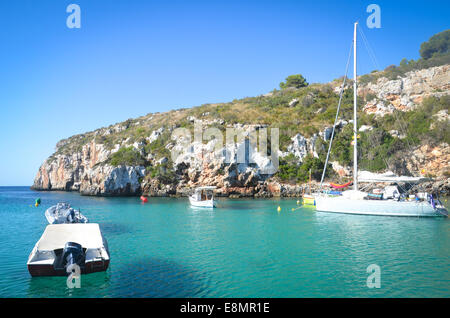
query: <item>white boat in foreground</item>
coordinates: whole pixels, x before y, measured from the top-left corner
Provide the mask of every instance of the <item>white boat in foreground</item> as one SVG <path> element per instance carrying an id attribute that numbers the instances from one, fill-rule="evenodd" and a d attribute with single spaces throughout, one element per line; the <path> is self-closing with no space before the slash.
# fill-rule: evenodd
<path id="1" fill-rule="evenodd" d="M 189 198 L 189 199 L 191 206 L 196 207 L 214 208 L 215 207 L 214 192 L 215 186 L 205 186 L 203 187 L 199 187 L 195 189 L 194 194 L 192 194 Z"/>
<path id="2" fill-rule="evenodd" d="M 69 266 L 75 264 L 79 266 L 82 274 L 104 271 L 109 267 L 110 258 L 107 243 L 101 232 L 98 224 L 94 223 L 82 224 L 62 224 L 48 225 L 38 242 L 36 244 L 29 256 L 27 266 L 31 276 L 63 276 L 68 274 L 71 270 Z"/>
<path id="3" fill-rule="evenodd" d="M 358 181 L 373 183 L 386 183 L 395 184 L 399 182 L 420 183 L 427 178 L 396 176 L 392 173 L 387 173 L 379 175 L 365 172 L 358 176 L 358 152 L 357 99 L 357 47 L 356 43 L 357 37 L 357 29 L 358 23 L 354 23 L 354 30 L 353 46 L 354 70 L 353 92 L 354 96 L 353 141 L 353 190 L 344 191 L 339 195 L 331 195 L 326 193 L 316 194 L 314 197 L 317 211 L 324 212 L 357 214 L 391 216 L 448 216 L 448 212 L 438 199 L 427 193 L 423 193 L 409 196 L 401 195 L 396 186 L 389 186 L 385 187 L 384 192 L 380 191 L 371 194 L 359 190 L 358 185 Z M 322 186 L 329 157 L 342 97 L 343 90 L 345 86 L 346 74 L 341 89 L 340 97 L 327 155 L 321 181 Z"/>

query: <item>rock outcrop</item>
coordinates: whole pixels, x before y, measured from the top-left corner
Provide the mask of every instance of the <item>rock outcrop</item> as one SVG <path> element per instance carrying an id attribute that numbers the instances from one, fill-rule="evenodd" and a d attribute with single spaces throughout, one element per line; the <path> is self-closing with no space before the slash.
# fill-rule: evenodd
<path id="1" fill-rule="evenodd" d="M 370 114 L 374 114 L 378 116 L 383 116 L 394 111 L 395 109 L 403 111 L 408 111 L 412 110 L 420 104 L 424 98 L 434 96 L 438 97 L 450 94 L 450 65 L 446 65 L 438 66 L 409 72 L 403 77 L 392 80 L 385 77 L 380 78 L 374 83 L 370 83 L 359 86 L 359 93 L 361 96 L 374 95 L 375 97 L 364 105 L 364 111 Z"/>
<path id="2" fill-rule="evenodd" d="M 450 147 L 447 143 L 443 143 L 437 146 L 423 145 L 414 150 L 413 154 L 410 161 L 408 161 L 408 168 L 411 170 L 419 168 L 423 175 L 429 175 L 435 177 L 443 177 L 450 176 L 450 168 L 449 164 L 450 160 Z"/>
<path id="3" fill-rule="evenodd" d="M 220 143 L 221 136 L 199 140 L 185 140 L 181 137 L 169 139 L 175 129 L 197 125 L 203 133 L 208 127 L 227 129 L 240 129 L 248 133 L 267 128 L 270 124 L 237 124 L 235 118 L 231 123 L 219 117 L 222 109 L 230 105 L 223 105 L 207 112 L 178 110 L 163 114 L 156 113 L 62 140 L 57 143 L 55 153 L 42 164 L 34 180 L 33 189 L 45 190 L 77 191 L 84 195 L 119 196 L 144 194 L 154 196 L 172 196 L 187 195 L 192 187 L 203 185 L 216 185 L 218 195 L 236 197 L 299 196 L 306 186 L 282 184 L 274 173 L 276 167 L 269 156 L 262 155 L 248 139 Z M 365 112 L 382 116 L 396 109 L 403 111 L 413 111 L 426 96 L 441 96 L 450 94 L 450 64 L 407 73 L 404 77 L 391 80 L 381 76 L 376 82 L 360 85 L 360 94 L 374 96 L 364 107 Z M 417 167 L 440 180 L 439 187 L 448 190 L 450 153 L 448 144 L 442 143 L 438 145 L 422 145 L 416 148 L 405 167 L 417 171 Z M 333 126 L 322 124 L 313 133 L 303 134 L 297 131 L 291 134 L 289 144 L 282 149 L 273 148 L 281 159 L 292 155 L 300 166 L 308 155 L 319 157 L 317 147 L 319 141 L 327 142 L 331 137 Z M 308 91 L 304 96 L 286 99 L 283 106 L 292 113 L 295 109 L 309 107 L 318 96 Z M 112 164 L 111 159 L 120 149 L 133 149 L 133 155 L 139 156 L 139 164 Z M 352 169 L 334 161 L 330 163 L 338 176 L 351 177 Z M 436 123 L 449 122 L 448 110 L 444 109 L 433 115 L 434 122 L 430 122 L 431 128 Z M 284 102 L 275 92 L 258 97 L 272 99 L 271 103 Z M 362 134 L 371 132 L 377 126 L 363 125 L 358 129 Z M 346 125 L 352 120 L 340 120 L 336 126 L 336 135 Z M 323 105 L 319 105 L 317 110 L 311 110 L 311 116 L 321 116 Z M 406 136 L 396 130 L 389 130 L 392 136 L 402 139 Z M 258 114 L 254 107 L 252 114 L 258 119 Z"/>
<path id="4" fill-rule="evenodd" d="M 124 166 L 114 167 L 106 163 L 109 156 L 115 150 L 108 150 L 101 144 L 96 144 L 94 140 L 83 146 L 80 152 L 76 152 L 70 155 L 61 154 L 52 156 L 45 161 L 40 168 L 34 181 L 33 188 L 39 190 L 51 190 L 78 191 L 85 195 L 132 195 L 140 193 L 141 188 L 140 183 L 145 174 L 145 167 Z M 57 149 L 65 144 L 64 142 L 57 145 Z"/>

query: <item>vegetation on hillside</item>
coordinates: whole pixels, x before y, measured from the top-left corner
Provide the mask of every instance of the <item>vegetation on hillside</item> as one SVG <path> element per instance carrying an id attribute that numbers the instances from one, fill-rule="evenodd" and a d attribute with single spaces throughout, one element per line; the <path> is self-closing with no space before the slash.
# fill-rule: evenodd
<path id="1" fill-rule="evenodd" d="M 138 151 L 133 147 L 126 147 L 119 149 L 117 152 L 113 153 L 109 159 L 109 163 L 113 166 L 125 165 L 134 166 L 141 166 L 145 165 L 146 161 L 145 160 L 142 156 L 139 151 Z"/>
<path id="2" fill-rule="evenodd" d="M 450 44 L 450 30 L 446 30 L 431 37 L 428 41 L 421 44 L 420 51 L 421 58 L 417 60 L 408 60 L 405 58 L 401 60 L 399 66 L 391 65 L 386 67 L 384 71 L 374 71 L 369 74 L 364 75 L 359 78 L 359 82 L 363 84 L 374 81 L 381 77 L 386 77 L 389 79 L 395 79 L 402 76 L 408 72 L 442 65 L 446 64 L 450 64 L 450 54 L 449 50 Z"/>
<path id="3" fill-rule="evenodd" d="M 299 133 L 306 137 L 310 137 L 333 124 L 339 97 L 333 88 L 343 83 L 335 81 L 330 84 L 309 84 L 301 74 L 288 76 L 280 85 L 280 90 L 275 89 L 268 94 L 235 100 L 227 103 L 207 104 L 192 108 L 175 110 L 165 113 L 150 114 L 87 133 L 74 136 L 60 142 L 54 155 L 80 152 L 84 145 L 93 141 L 98 144 L 102 144 L 108 149 L 121 148 L 108 158 L 111 165 L 146 165 L 149 177 L 160 179 L 162 183 L 167 184 L 175 180 L 169 151 L 166 146 L 170 143 L 172 129 L 179 127 L 187 128 L 193 132 L 194 122 L 189 118 L 193 117 L 211 122 L 210 127 L 218 127 L 224 132 L 225 127 L 235 124 L 266 124 L 269 128 L 278 128 L 280 132 L 280 151 L 286 151 L 292 137 Z M 361 168 L 373 171 L 380 171 L 397 164 L 398 158 L 420 144 L 436 144 L 442 142 L 450 143 L 450 128 L 447 121 L 436 121 L 433 116 L 450 106 L 450 96 L 425 98 L 418 108 L 409 112 L 396 111 L 383 117 L 359 113 L 359 125 L 370 125 L 374 129 L 361 132 L 358 141 L 360 147 L 365 150 L 359 153 Z M 420 50 L 421 58 L 416 61 L 403 59 L 398 66 L 389 66 L 383 71 L 376 71 L 358 78 L 361 84 L 373 81 L 382 76 L 396 78 L 410 71 L 443 64 L 450 64 L 450 54 L 448 50 L 450 29 L 433 36 L 428 42 L 423 43 Z M 292 155 L 280 159 L 279 179 L 289 182 L 304 182 L 308 179 L 310 169 L 313 179 L 320 179 L 329 143 L 318 138 L 315 150 L 320 158 L 309 156 L 304 159 L 302 164 Z M 337 161 L 342 165 L 347 166 L 351 164 L 353 156 L 352 137 L 352 125 L 347 125 L 336 134 L 330 161 Z M 344 93 L 341 108 L 340 119 L 350 120 L 353 116 L 353 88 L 348 88 Z M 169 160 L 158 166 L 153 166 L 145 159 L 147 154 L 151 154 L 155 160 L 165 157 Z M 161 135 L 150 144 L 147 139 L 153 132 L 161 127 L 165 128 Z M 366 101 L 371 100 L 374 96 L 366 96 L 359 99 L 359 110 Z M 143 144 L 143 154 L 131 146 L 134 142 Z M 405 138 L 398 138 L 391 135 L 393 129 L 405 134 Z M 218 119 L 222 120 L 225 124 L 219 124 Z M 327 172 L 333 173 L 330 167 Z"/>
<path id="4" fill-rule="evenodd" d="M 300 74 L 294 74 L 296 75 L 291 75 L 286 78 L 285 82 L 281 82 L 279 85 L 281 89 L 292 88 L 300 88 L 308 86 L 308 84 L 305 78 Z"/>
<path id="5" fill-rule="evenodd" d="M 449 53 L 450 45 L 449 46 L 450 40 L 450 30 L 446 30 L 431 37 L 429 41 L 422 43 L 420 49 L 420 54 L 423 59 L 428 59 L 439 56 L 444 55 Z"/>
<path id="6" fill-rule="evenodd" d="M 278 178 L 282 181 L 286 182 L 295 183 L 306 183 L 309 179 L 309 174 L 311 171 L 311 178 L 316 180 L 320 180 L 322 175 L 324 166 L 324 162 L 323 158 L 316 158 L 311 155 L 307 155 L 303 160 L 301 164 L 299 164 L 298 159 L 292 154 L 290 154 L 284 158 L 280 158 L 279 166 L 279 170 L 277 173 Z M 328 177 L 332 172 L 330 164 L 327 168 L 327 172 L 326 176 Z"/>

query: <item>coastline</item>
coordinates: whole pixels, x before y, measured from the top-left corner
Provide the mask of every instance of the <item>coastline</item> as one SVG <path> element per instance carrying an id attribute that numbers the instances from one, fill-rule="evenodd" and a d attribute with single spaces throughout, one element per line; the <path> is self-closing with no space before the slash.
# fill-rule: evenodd
<path id="1" fill-rule="evenodd" d="M 233 199 L 244 198 L 251 198 L 255 199 L 266 198 L 300 198 L 305 193 L 312 192 L 312 193 L 320 191 L 320 184 L 314 180 L 311 185 L 311 191 L 309 184 L 288 184 L 271 181 L 273 182 L 265 182 L 258 186 L 254 187 L 237 187 L 221 188 L 215 192 L 215 197 L 220 197 Z M 166 197 L 177 198 L 188 197 L 196 186 L 171 189 L 162 189 L 157 191 L 146 189 L 134 192 L 125 192 L 115 193 L 99 192 L 95 193 L 85 192 L 74 189 L 58 189 L 41 188 L 33 186 L 25 186 L 34 191 L 45 192 L 69 192 L 78 193 L 82 196 L 105 197 L 138 197 L 142 195 L 148 197 Z M 449 178 L 439 178 L 433 181 L 429 181 L 422 184 L 421 189 L 429 192 L 438 194 L 440 196 L 450 196 L 450 182 Z M 371 190 L 383 186 L 380 184 L 361 183 L 366 190 Z M 409 190 L 409 185 L 392 183 L 391 185 L 398 185 L 402 188 Z M 324 182 L 324 189 L 329 189 L 328 182 Z"/>

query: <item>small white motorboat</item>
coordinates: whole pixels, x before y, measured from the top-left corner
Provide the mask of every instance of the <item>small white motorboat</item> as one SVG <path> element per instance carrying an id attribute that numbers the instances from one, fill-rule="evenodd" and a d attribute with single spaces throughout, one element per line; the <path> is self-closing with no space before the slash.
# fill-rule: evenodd
<path id="1" fill-rule="evenodd" d="M 68 275 L 71 271 L 70 266 L 74 264 L 78 265 L 82 274 L 104 271 L 108 268 L 110 259 L 107 242 L 101 233 L 99 225 L 95 223 L 82 224 L 77 223 L 75 224 L 56 224 L 48 225 L 38 242 L 36 244 L 29 256 L 27 266 L 31 276 L 61 276 Z"/>
<path id="2" fill-rule="evenodd" d="M 202 186 L 204 187 L 199 187 L 195 189 L 194 194 L 192 194 L 189 198 L 189 199 L 191 206 L 196 207 L 215 208 L 214 192 L 215 186 Z"/>
<path id="3" fill-rule="evenodd" d="M 51 207 L 45 211 L 45 215 L 47 220 L 50 224 L 57 224 L 78 223 L 88 223 L 88 219 L 79 211 L 74 209 L 67 203 L 59 203 L 56 205 Z"/>

